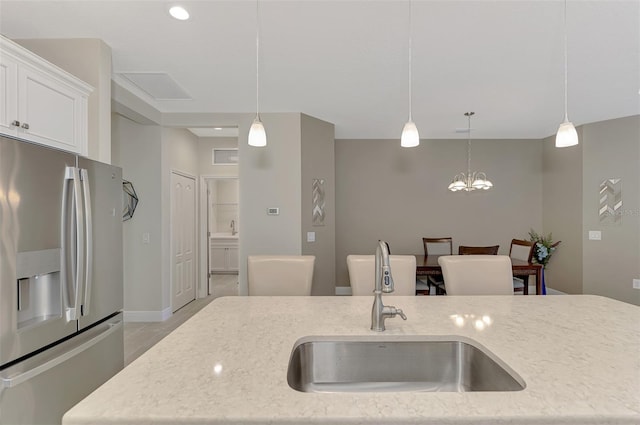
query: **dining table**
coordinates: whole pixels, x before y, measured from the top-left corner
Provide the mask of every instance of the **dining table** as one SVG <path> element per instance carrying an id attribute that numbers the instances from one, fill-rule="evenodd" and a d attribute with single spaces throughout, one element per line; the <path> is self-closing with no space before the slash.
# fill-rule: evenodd
<path id="1" fill-rule="evenodd" d="M 541 264 L 535 263 L 530 263 L 524 260 L 522 260 L 511 258 L 512 269 L 514 276 L 536 276 L 536 295 L 542 295 L 542 278 L 543 268 Z M 438 262 L 439 255 L 422 255 L 416 254 L 416 276 L 442 275 L 442 269 Z M 528 296 L 528 289 L 526 284 L 524 294 Z"/>

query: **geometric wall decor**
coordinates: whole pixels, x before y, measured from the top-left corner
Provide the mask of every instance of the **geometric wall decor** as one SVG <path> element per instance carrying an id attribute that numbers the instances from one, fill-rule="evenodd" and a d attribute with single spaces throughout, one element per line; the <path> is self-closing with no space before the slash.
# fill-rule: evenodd
<path id="1" fill-rule="evenodd" d="M 123 216 L 122 221 L 126 221 L 132 218 L 138 203 L 138 197 L 132 183 L 128 181 L 124 180 L 123 183 Z"/>
<path id="2" fill-rule="evenodd" d="M 622 208 L 623 204 L 622 200 L 621 179 L 619 178 L 612 178 L 601 181 L 599 189 L 599 220 L 601 224 L 608 225 L 620 225 L 622 221 Z"/>
<path id="3" fill-rule="evenodd" d="M 325 186 L 324 188 L 325 180 L 323 179 L 313 179 L 312 186 L 312 226 L 324 226 L 325 214 Z"/>

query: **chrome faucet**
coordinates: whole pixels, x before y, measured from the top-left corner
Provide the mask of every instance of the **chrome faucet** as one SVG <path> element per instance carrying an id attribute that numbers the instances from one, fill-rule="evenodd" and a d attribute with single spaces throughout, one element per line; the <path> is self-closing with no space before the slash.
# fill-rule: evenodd
<path id="1" fill-rule="evenodd" d="M 397 315 L 401 316 L 403 320 L 408 320 L 403 311 L 393 306 L 384 306 L 382 299 L 382 292 L 389 293 L 394 292 L 394 284 L 391 272 L 389 257 L 389 251 L 387 243 L 383 241 L 379 241 L 376 251 L 375 260 L 375 280 L 374 301 L 372 309 L 372 316 L 371 329 L 380 332 L 385 330 L 385 326 L 384 322 L 386 318 L 392 318 Z"/>
<path id="2" fill-rule="evenodd" d="M 232 230 L 232 235 L 233 235 L 237 234 L 236 225 L 234 220 L 231 220 L 230 226 Z"/>

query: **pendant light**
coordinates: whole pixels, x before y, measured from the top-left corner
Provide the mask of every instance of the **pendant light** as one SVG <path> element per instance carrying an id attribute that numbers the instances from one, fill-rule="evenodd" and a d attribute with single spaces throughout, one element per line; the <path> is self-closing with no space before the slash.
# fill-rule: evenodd
<path id="1" fill-rule="evenodd" d="M 579 142 L 577 133 L 575 128 L 568 118 L 568 70 L 567 47 L 567 1 L 565 0 L 564 3 L 564 110 L 565 114 L 564 118 L 564 122 L 560 124 L 556 135 L 555 146 L 558 147 L 567 147 L 577 145 Z"/>
<path id="2" fill-rule="evenodd" d="M 476 113 L 472 112 L 467 112 L 464 114 L 468 119 L 468 126 L 467 165 L 467 173 L 462 172 L 456 175 L 451 183 L 449 184 L 448 189 L 453 192 L 460 191 L 464 191 L 469 192 L 477 189 L 488 190 L 493 187 L 492 183 L 487 177 L 485 172 L 471 172 L 471 117 Z"/>
<path id="3" fill-rule="evenodd" d="M 264 126 L 260 119 L 259 110 L 259 36 L 259 1 L 256 0 L 256 116 L 250 128 L 248 138 L 248 143 L 250 146 L 263 147 L 267 144 L 266 134 Z"/>
<path id="4" fill-rule="evenodd" d="M 412 2 L 409 0 L 409 70 L 408 77 L 409 83 L 409 118 L 403 128 L 401 136 L 401 147 L 414 147 L 419 145 L 419 134 L 416 126 L 412 119 L 412 38 L 411 34 L 412 24 Z"/>

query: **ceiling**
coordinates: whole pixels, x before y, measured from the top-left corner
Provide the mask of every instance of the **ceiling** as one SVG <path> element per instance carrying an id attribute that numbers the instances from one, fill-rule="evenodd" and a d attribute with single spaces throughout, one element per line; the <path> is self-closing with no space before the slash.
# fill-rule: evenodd
<path id="1" fill-rule="evenodd" d="M 475 0 L 353 1 L 331 0 L 261 0 L 259 4 L 260 46 L 260 112 L 301 112 L 336 124 L 336 138 L 398 138 L 408 115 L 409 36 L 412 40 L 413 116 L 422 138 L 467 138 L 460 130 L 468 125 L 463 112 L 476 111 L 472 124 L 474 138 L 542 138 L 554 134 L 564 115 L 563 0 Z M 114 80 L 137 94 L 163 113 L 256 113 L 256 1 L 223 1 L 205 0 L 181 2 L 192 14 L 189 21 L 177 21 L 168 15 L 169 2 L 151 0 L 141 1 L 62 1 L 0 0 L 0 33 L 10 38 L 101 38 L 112 48 Z M 569 119 L 577 125 L 640 113 L 640 0 L 567 0 Z M 191 100 L 154 100 L 118 74 L 166 73 Z"/>

